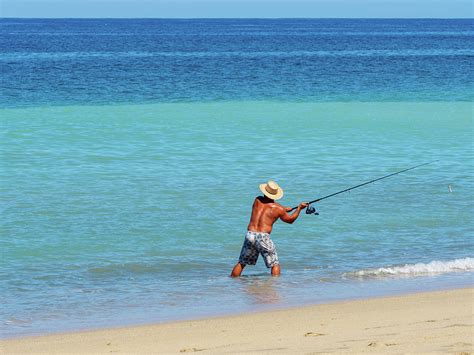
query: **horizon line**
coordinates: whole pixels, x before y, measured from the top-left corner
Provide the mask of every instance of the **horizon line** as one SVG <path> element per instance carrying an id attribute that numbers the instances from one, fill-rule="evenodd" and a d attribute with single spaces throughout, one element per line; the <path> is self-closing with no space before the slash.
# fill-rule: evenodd
<path id="1" fill-rule="evenodd" d="M 7 19 L 34 19 L 38 20 L 57 19 L 109 19 L 113 20 L 128 19 L 149 19 L 172 20 L 220 20 L 224 19 L 237 20 L 278 20 L 299 19 L 303 20 L 305 19 L 309 20 L 318 19 L 375 19 L 412 20 L 434 19 L 447 20 L 474 20 L 472 17 L 27 17 L 5 16 L 0 16 L 0 20 Z"/>

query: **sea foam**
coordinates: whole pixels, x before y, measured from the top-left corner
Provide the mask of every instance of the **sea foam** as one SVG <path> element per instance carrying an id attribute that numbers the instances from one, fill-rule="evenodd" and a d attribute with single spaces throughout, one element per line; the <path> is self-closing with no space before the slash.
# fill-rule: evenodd
<path id="1" fill-rule="evenodd" d="M 402 266 L 393 266 L 370 269 L 365 269 L 353 272 L 349 272 L 344 274 L 345 277 L 365 277 L 369 278 L 371 277 L 375 278 L 388 277 L 405 277 L 435 274 L 441 274 L 455 272 L 459 272 L 474 271 L 474 258 L 467 257 L 462 259 L 457 259 L 449 261 L 433 261 L 426 263 L 406 264 Z"/>

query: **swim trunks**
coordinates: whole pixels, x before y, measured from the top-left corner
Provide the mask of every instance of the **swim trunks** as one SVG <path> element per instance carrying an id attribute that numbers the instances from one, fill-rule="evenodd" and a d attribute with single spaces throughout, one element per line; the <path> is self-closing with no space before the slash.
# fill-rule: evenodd
<path id="1" fill-rule="evenodd" d="M 270 268 L 279 263 L 278 256 L 276 251 L 276 247 L 270 238 L 270 234 L 266 233 L 248 231 L 245 238 L 240 255 L 239 259 L 239 263 L 246 265 L 255 265 L 257 261 L 259 254 L 261 254 L 264 260 L 266 267 Z"/>

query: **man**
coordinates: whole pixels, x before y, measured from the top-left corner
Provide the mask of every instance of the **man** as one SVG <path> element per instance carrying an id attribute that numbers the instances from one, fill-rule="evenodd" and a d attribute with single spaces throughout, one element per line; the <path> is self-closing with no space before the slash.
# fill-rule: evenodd
<path id="1" fill-rule="evenodd" d="M 268 183 L 259 186 L 264 196 L 258 196 L 253 203 L 251 218 L 248 227 L 248 231 L 245 237 L 238 263 L 234 267 L 231 273 L 232 278 L 240 276 L 243 270 L 246 265 L 255 265 L 260 253 L 265 262 L 267 268 L 271 268 L 272 277 L 280 275 L 280 266 L 275 246 L 270 238 L 270 234 L 274 223 L 279 219 L 287 223 L 292 224 L 298 217 L 302 209 L 307 207 L 309 203 L 301 202 L 293 214 L 288 214 L 292 207 L 285 207 L 274 201 L 280 199 L 283 195 L 283 191 L 275 181 L 268 181 Z"/>

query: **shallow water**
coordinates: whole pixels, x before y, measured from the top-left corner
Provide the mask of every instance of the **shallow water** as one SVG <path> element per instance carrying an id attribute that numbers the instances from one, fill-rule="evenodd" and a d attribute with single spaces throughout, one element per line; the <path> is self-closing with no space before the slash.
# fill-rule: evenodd
<path id="1" fill-rule="evenodd" d="M 317 103 L 229 102 L 86 107 L 76 106 L 3 110 L 2 161 L 2 290 L 7 296 L 2 304 L 3 336 L 128 323 L 150 322 L 357 297 L 471 284 L 474 267 L 472 237 L 473 188 L 472 111 L 471 103 Z M 294 225 L 277 224 L 272 234 L 282 263 L 283 277 L 271 281 L 262 261 L 243 273 L 257 276 L 233 280 L 227 277 L 239 254 L 254 197 L 259 194 L 258 184 L 272 177 L 286 190 L 281 203 L 292 206 L 401 169 L 437 158 L 437 162 L 326 200 L 317 205 L 320 216 L 302 215 Z M 387 273 L 372 270 L 419 263 L 429 264 Z"/>

